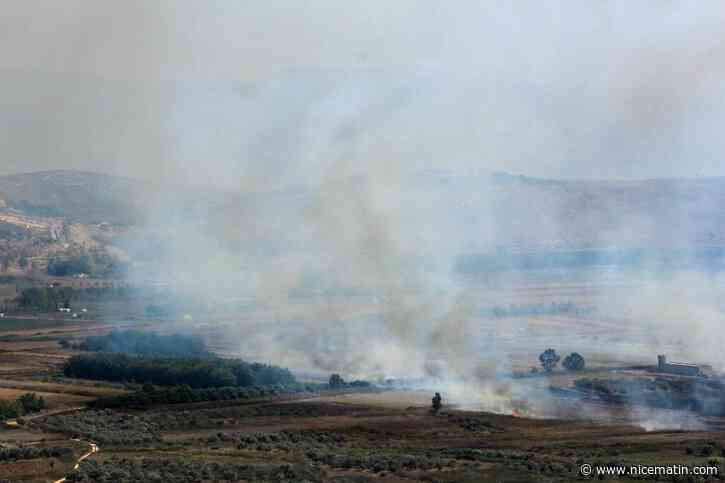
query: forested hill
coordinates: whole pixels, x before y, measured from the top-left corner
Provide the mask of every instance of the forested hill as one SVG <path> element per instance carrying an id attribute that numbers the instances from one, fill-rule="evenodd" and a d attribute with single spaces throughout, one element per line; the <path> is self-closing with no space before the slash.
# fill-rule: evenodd
<path id="1" fill-rule="evenodd" d="M 481 252 L 501 247 L 526 250 L 609 248 L 671 248 L 696 246 L 725 246 L 725 178 L 671 179 L 624 181 L 552 180 L 500 173 L 468 176 L 446 171 L 420 171 L 398 180 L 402 203 L 409 199 L 431 203 L 444 213 L 453 230 L 465 239 L 467 252 Z M 253 223 L 266 237 L 264 241 L 276 240 L 282 246 L 297 222 L 305 221 L 299 210 L 324 203 L 318 187 L 302 186 L 280 191 L 245 193 L 175 187 L 163 189 L 143 181 L 101 174 L 73 171 L 48 171 L 35 173 L 0 176 L 0 209 L 9 209 L 31 216 L 53 216 L 83 223 L 139 224 L 154 208 L 157 217 L 189 223 L 189 218 L 204 218 L 201 222 L 212 232 L 218 226 L 226 233 L 230 221 Z"/>
<path id="2" fill-rule="evenodd" d="M 0 207 L 11 208 L 29 216 L 43 216 L 64 218 L 68 220 L 84 223 L 93 223 L 132 224 L 138 219 L 139 211 L 150 190 L 147 184 L 137 180 L 95 173 L 64 170 L 0 176 Z"/>

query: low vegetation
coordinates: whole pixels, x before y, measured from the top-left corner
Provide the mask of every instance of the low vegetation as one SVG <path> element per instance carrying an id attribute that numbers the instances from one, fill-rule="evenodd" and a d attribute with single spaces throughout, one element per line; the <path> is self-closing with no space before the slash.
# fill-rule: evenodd
<path id="1" fill-rule="evenodd" d="M 44 448 L 32 447 L 19 447 L 17 448 L 6 448 L 0 449 L 0 462 L 45 458 L 59 458 L 66 459 L 73 456 L 73 449 L 66 447 L 48 447 Z"/>
<path id="2" fill-rule="evenodd" d="M 336 417 L 360 413 L 360 409 L 350 406 L 284 401 L 265 401 L 258 404 L 220 404 L 151 408 L 141 412 L 127 412 L 122 409 L 97 409 L 50 416 L 32 421 L 33 425 L 49 431 L 60 432 L 71 435 L 80 435 L 95 441 L 116 444 L 131 442 L 157 443 L 159 434 L 168 431 L 201 431 L 207 429 L 222 431 L 226 426 L 238 427 L 241 422 L 259 418 L 272 418 L 293 423 L 299 418 Z"/>
<path id="3" fill-rule="evenodd" d="M 101 411 L 80 411 L 72 413 L 54 415 L 32 421 L 30 426 L 47 431 L 69 434 L 105 444 L 118 445 L 130 445 L 155 443 L 160 441 L 159 426 L 147 417 L 117 412 L 100 410 Z"/>
<path id="4" fill-rule="evenodd" d="M 387 472 L 396 473 L 403 470 L 424 470 L 441 469 L 446 465 L 452 463 L 427 455 L 367 455 L 341 454 L 338 452 L 329 452 L 309 451 L 306 455 L 311 461 L 335 468 L 344 469 L 355 469 L 366 470 L 376 473 Z"/>
<path id="5" fill-rule="evenodd" d="M 218 441 L 227 442 L 233 442 L 238 449 L 250 449 L 259 451 L 286 450 L 334 449 L 338 449 L 346 443 L 346 439 L 343 435 L 333 432 L 310 429 L 311 430 L 287 430 L 271 433 L 221 433 L 208 438 L 207 443 L 213 443 Z"/>
<path id="6" fill-rule="evenodd" d="M 156 405 L 214 401 L 223 401 L 246 400 L 285 394 L 292 394 L 307 391 L 311 392 L 315 390 L 315 386 L 297 384 L 289 387 L 267 386 L 231 387 L 194 389 L 186 385 L 170 388 L 144 388 L 144 390 L 112 397 L 97 399 L 89 404 L 95 408 L 142 408 Z"/>
<path id="7" fill-rule="evenodd" d="M 725 384 L 720 380 L 650 378 L 622 379 L 580 378 L 574 382 L 575 388 L 588 394 L 592 394 L 607 402 L 645 405 L 653 407 L 671 409 L 686 409 L 713 416 L 725 416 Z"/>
<path id="8" fill-rule="evenodd" d="M 70 475 L 66 481 L 71 482 L 114 483 L 122 481 L 169 482 L 222 481 L 302 481 L 313 482 L 322 481 L 321 471 L 318 467 L 307 464 L 266 464 L 254 465 L 212 462 L 200 460 L 184 460 L 152 458 L 137 460 L 115 458 L 104 462 L 84 461 L 78 470 Z"/>

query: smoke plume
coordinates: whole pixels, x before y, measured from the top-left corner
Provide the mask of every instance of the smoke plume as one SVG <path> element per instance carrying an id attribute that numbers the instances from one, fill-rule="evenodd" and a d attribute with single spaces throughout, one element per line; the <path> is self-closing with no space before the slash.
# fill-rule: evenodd
<path id="1" fill-rule="evenodd" d="M 536 363 L 537 353 L 552 345 L 604 359 L 643 362 L 661 350 L 722 366 L 718 279 L 702 270 L 671 276 L 651 267 L 572 274 L 549 273 L 549 299 L 534 290 L 537 274 L 496 274 L 474 284 L 461 280 L 453 270 L 460 255 L 473 252 L 502 253 L 521 248 L 630 248 L 644 244 L 691 247 L 703 237 L 689 211 L 668 211 L 665 220 L 621 193 L 649 193 L 648 178 L 722 176 L 723 123 L 723 9 L 720 2 L 639 4 L 611 2 L 597 4 L 457 2 L 454 6 L 422 1 L 368 2 L 358 5 L 321 1 L 292 6 L 284 2 L 116 2 L 72 0 L 59 7 L 36 1 L 8 5 L 1 21 L 0 139 L 3 173 L 60 167 L 120 173 L 175 187 L 151 195 L 136 245 L 152 241 L 163 247 L 159 256 L 136 267 L 135 282 L 167 282 L 208 311 L 197 322 L 218 328 L 226 352 L 286 365 L 305 373 L 343 372 L 348 377 L 432 378 L 491 395 L 490 401 L 515 398 L 516 387 L 491 385 L 498 375 Z M 600 321 L 486 320 L 479 316 L 484 307 L 572 301 L 597 310 Z M 497 170 L 553 179 L 586 179 L 587 193 L 565 187 L 507 191 L 488 176 Z M 718 194 L 689 200 L 702 213 L 714 213 Z M 631 180 L 613 188 L 597 188 L 600 179 Z"/>

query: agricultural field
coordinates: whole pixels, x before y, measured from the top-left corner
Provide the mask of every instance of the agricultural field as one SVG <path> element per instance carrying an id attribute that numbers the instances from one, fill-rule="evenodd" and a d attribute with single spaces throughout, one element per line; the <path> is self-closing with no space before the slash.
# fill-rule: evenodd
<path id="1" fill-rule="evenodd" d="M 495 371 L 484 371 L 478 381 L 413 378 L 361 389 L 325 390 L 315 385 L 329 376 L 308 357 L 309 347 L 302 346 L 318 335 L 307 332 L 324 311 L 333 311 L 338 319 L 329 332 L 360 334 L 374 332 L 382 304 L 369 297 L 353 296 L 295 298 L 274 308 L 261 302 L 236 313 L 196 313 L 192 319 L 115 322 L 105 320 L 9 319 L 0 332 L 0 400 L 11 401 L 31 391 L 46 401 L 44 410 L 7 422 L 0 432 L 0 481 L 72 481 L 95 482 L 144 481 L 505 481 L 570 481 L 577 478 L 580 464 L 709 464 L 720 467 L 725 459 L 725 419 L 672 411 L 558 397 L 550 388 L 571 389 L 579 378 L 624 379 L 652 377 L 638 368 L 652 363 L 659 348 L 684 355 L 688 348 L 670 340 L 659 346 L 645 327 L 624 314 L 602 309 L 605 301 L 632 289 L 615 280 L 606 283 L 531 276 L 513 281 L 500 279 L 466 285 L 467 295 L 475 299 L 469 330 L 474 352 L 480 351 L 482 364 L 491 361 L 484 341 L 495 340 L 500 364 Z M 63 377 L 63 367 L 85 338 L 128 329 L 165 334 L 189 334 L 200 338 L 217 354 L 293 366 L 299 381 L 316 381 L 310 389 L 241 393 L 224 396 L 211 391 L 205 400 L 166 401 L 167 395 L 154 398 L 138 383 Z M 539 365 L 538 354 L 549 346 L 564 354 L 574 350 L 584 353 L 588 365 L 581 374 L 558 369 L 549 374 L 529 372 Z M 430 412 L 432 392 L 442 391 L 443 407 L 437 415 Z M 271 354 L 260 341 L 273 341 L 290 350 Z M 345 351 L 349 346 L 332 344 L 333 350 Z"/>
<path id="2" fill-rule="evenodd" d="M 142 412 L 88 411 L 48 417 L 33 422 L 33 427 L 42 431 L 69 431 L 98 442 L 100 451 L 82 463 L 67 481 L 199 481 L 203 480 L 336 481 L 570 481 L 577 478 L 581 462 L 597 463 L 644 464 L 652 463 L 721 464 L 725 443 L 725 432 L 648 431 L 631 425 L 602 425 L 587 421 L 541 420 L 449 409 L 432 416 L 425 405 L 409 405 L 418 395 L 384 393 L 378 401 L 375 396 L 330 398 L 295 401 L 267 401 L 244 405 L 156 410 Z M 397 396 L 402 400 L 400 405 L 390 404 Z"/>

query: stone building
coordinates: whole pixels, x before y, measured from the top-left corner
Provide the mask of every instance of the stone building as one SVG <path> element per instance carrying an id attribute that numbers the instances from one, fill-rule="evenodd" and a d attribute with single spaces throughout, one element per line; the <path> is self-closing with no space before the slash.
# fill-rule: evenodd
<path id="1" fill-rule="evenodd" d="M 658 355 L 658 364 L 657 368 L 658 372 L 688 376 L 696 376 L 700 375 L 700 366 L 693 364 L 674 362 L 667 362 L 667 359 L 665 355 Z"/>

